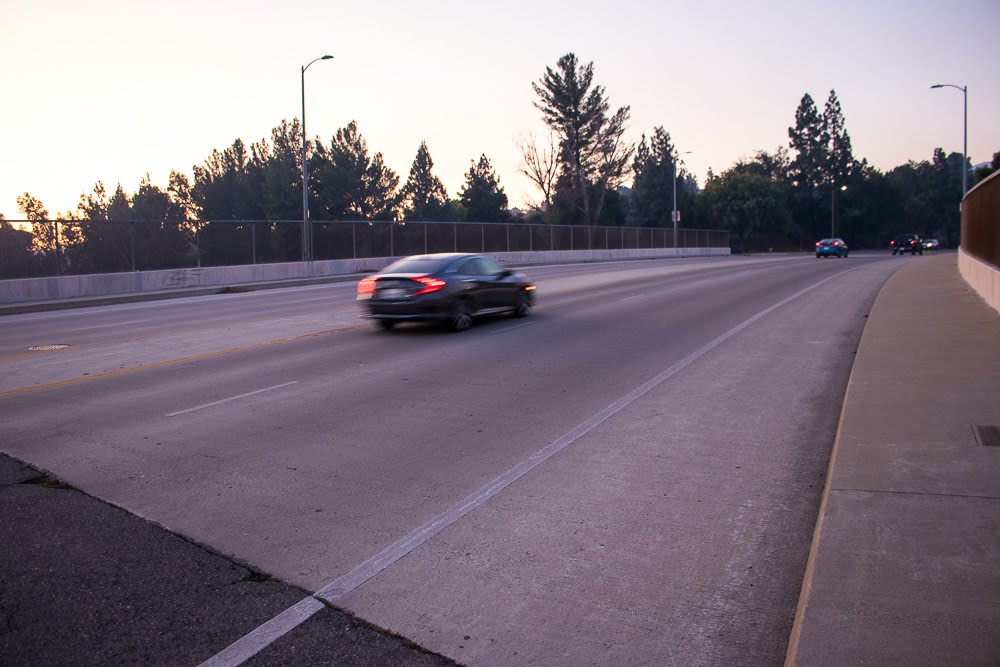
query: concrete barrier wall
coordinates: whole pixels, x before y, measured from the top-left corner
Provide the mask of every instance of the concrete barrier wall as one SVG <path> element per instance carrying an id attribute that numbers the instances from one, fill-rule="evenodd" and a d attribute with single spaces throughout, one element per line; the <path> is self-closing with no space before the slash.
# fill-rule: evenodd
<path id="1" fill-rule="evenodd" d="M 0 280 L 0 305 L 26 302 L 198 288 L 234 286 L 256 283 L 317 278 L 371 272 L 381 269 L 396 258 L 367 258 L 361 259 L 302 262 L 147 271 L 128 273 L 81 275 L 44 278 Z M 526 265 L 544 263 L 625 259 L 730 255 L 729 247 L 721 248 L 673 248 L 487 253 L 499 263 L 507 265 Z"/>
<path id="2" fill-rule="evenodd" d="M 965 281 L 978 293 L 982 296 L 990 306 L 1000 313 L 1000 270 L 966 252 L 964 248 L 960 248 L 958 260 L 959 271 Z"/>

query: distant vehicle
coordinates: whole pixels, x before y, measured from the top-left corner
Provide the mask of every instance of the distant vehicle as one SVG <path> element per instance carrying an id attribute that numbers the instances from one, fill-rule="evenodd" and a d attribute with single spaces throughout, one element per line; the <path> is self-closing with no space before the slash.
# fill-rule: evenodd
<path id="1" fill-rule="evenodd" d="M 923 239 L 922 243 L 925 250 L 929 250 L 933 251 L 938 249 L 940 245 L 938 239 L 929 238 L 927 239 Z"/>
<path id="2" fill-rule="evenodd" d="M 822 239 L 816 243 L 816 258 L 833 256 L 847 258 L 849 250 L 847 245 L 842 239 L 836 238 Z"/>
<path id="3" fill-rule="evenodd" d="M 523 274 L 500 267 L 490 259 L 481 255 L 458 253 L 440 253 L 406 257 L 391 264 L 378 273 L 363 278 L 357 286 L 357 299 L 365 311 L 362 317 L 374 320 L 380 328 L 387 330 L 402 321 L 438 321 L 456 332 L 469 328 L 477 316 L 498 313 L 509 313 L 517 317 L 527 316 L 534 304 L 535 285 Z"/>
<path id="4" fill-rule="evenodd" d="M 919 236 L 915 234 L 903 234 L 896 237 L 890 241 L 890 246 L 893 255 L 909 252 L 912 256 L 916 254 L 922 255 L 924 247 Z"/>

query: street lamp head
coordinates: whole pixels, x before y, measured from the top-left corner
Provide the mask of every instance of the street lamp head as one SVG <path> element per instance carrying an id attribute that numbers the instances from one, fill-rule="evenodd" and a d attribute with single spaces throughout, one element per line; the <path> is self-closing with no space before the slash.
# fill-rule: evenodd
<path id="1" fill-rule="evenodd" d="M 320 58 L 321 60 L 325 60 L 332 59 L 335 58 L 331 55 L 325 55 Z"/>
<path id="2" fill-rule="evenodd" d="M 843 191 L 845 191 L 849 188 L 848 187 L 847 185 L 843 185 L 839 188 Z"/>
<path id="3" fill-rule="evenodd" d="M 944 87 L 944 85 L 942 84 L 935 84 L 930 87 L 931 89 L 935 89 Z"/>

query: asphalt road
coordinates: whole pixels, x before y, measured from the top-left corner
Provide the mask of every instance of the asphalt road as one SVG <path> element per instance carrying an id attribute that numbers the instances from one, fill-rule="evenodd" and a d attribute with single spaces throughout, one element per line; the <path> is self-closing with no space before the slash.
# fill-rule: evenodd
<path id="1" fill-rule="evenodd" d="M 538 283 L 538 308 L 526 319 L 493 318 L 457 335 L 414 324 L 383 333 L 358 318 L 352 282 L 0 317 L 0 449 L 79 489 L 305 591 L 448 658 L 472 665 L 567 664 L 780 664 L 784 657 L 843 395 L 866 313 L 899 259 L 858 254 L 845 261 L 794 256 L 645 261 L 536 267 L 527 271 Z M 218 651 L 261 623 L 249 617 L 219 640 Z M 277 664 L 287 637 L 264 649 L 253 661 Z M 292 632 L 322 635 L 323 615 L 316 615 Z M 63 349 L 30 351 L 39 345 L 68 345 Z"/>

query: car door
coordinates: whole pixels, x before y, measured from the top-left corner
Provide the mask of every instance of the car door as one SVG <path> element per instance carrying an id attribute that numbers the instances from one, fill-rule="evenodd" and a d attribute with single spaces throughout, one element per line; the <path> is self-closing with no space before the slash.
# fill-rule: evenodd
<path id="1" fill-rule="evenodd" d="M 488 290 L 488 299 L 492 307 L 508 308 L 513 307 L 519 294 L 517 281 L 513 280 L 510 271 L 505 271 L 489 258 L 481 257 L 477 259 L 481 264 L 481 270 L 489 285 Z"/>

